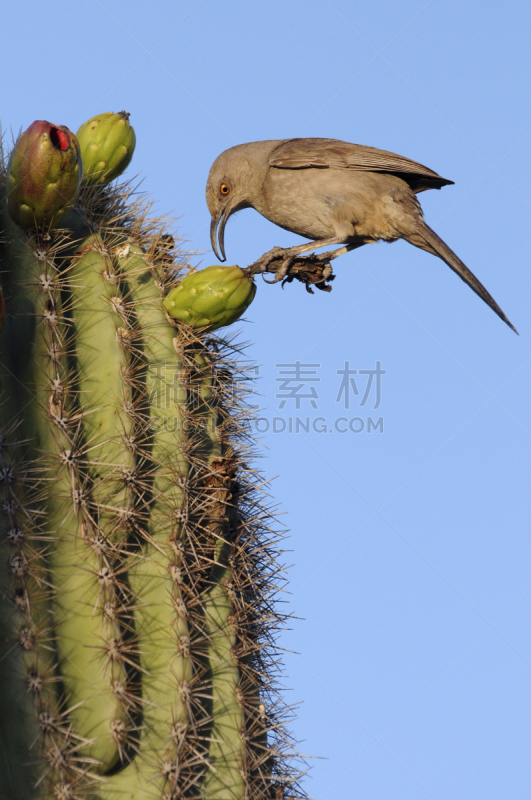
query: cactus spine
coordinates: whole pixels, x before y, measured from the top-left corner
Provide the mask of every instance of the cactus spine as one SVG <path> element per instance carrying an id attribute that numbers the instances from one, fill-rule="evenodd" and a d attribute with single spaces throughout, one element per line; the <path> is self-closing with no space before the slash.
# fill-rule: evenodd
<path id="1" fill-rule="evenodd" d="M 165 315 L 162 300 L 178 282 L 182 259 L 160 221 L 150 221 L 140 201 L 130 201 L 124 188 L 88 187 L 57 229 L 22 232 L 11 221 L 2 202 L 2 281 L 6 304 L 6 327 L 0 337 L 2 383 L 0 469 L 3 559 L 1 579 L 0 727 L 4 756 L 0 764 L 0 795 L 7 800 L 279 800 L 302 797 L 290 739 L 282 724 L 287 712 L 275 689 L 274 627 L 283 619 L 272 603 L 282 579 L 275 558 L 278 539 L 268 511 L 256 503 L 258 479 L 248 466 L 253 444 L 248 441 L 237 352 L 229 343 L 198 333 Z"/>

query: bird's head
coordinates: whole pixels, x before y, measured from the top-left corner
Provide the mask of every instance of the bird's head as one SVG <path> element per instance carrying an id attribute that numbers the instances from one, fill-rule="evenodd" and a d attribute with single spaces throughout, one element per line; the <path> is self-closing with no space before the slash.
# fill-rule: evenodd
<path id="1" fill-rule="evenodd" d="M 210 237 L 213 250 L 220 261 L 225 261 L 224 234 L 226 224 L 230 216 L 238 210 L 256 206 L 261 196 L 265 174 L 268 168 L 267 155 L 270 149 L 268 142 L 256 142 L 235 146 L 221 153 L 211 167 L 206 186 L 206 198 L 211 217 Z"/>

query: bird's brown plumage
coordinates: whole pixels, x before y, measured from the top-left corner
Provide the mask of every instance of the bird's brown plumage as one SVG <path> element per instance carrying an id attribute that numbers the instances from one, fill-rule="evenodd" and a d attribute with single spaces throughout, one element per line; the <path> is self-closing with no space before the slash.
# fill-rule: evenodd
<path id="1" fill-rule="evenodd" d="M 432 170 L 408 158 L 381 149 L 325 138 L 296 138 L 282 141 L 270 154 L 269 166 L 285 169 L 327 168 L 386 173 L 401 177 L 416 193 L 432 188 L 440 188 L 446 185 L 452 185 L 453 181 L 443 178 Z"/>
<path id="2" fill-rule="evenodd" d="M 220 260 L 224 260 L 224 228 L 231 214 L 240 209 L 251 207 L 279 226 L 311 240 L 314 245 L 301 245 L 285 250 L 287 260 L 312 248 L 337 244 L 347 245 L 349 249 L 380 240 L 394 241 L 400 238 L 439 257 L 489 305 L 511 328 L 515 329 L 496 302 L 477 278 L 425 222 L 416 194 L 431 188 L 438 188 L 454 183 L 421 164 L 388 151 L 327 138 L 295 138 L 283 140 L 269 140 L 238 145 L 221 153 L 211 167 L 206 188 L 207 203 L 212 217 L 211 238 L 213 248 Z M 218 228 L 221 256 L 218 255 Z"/>

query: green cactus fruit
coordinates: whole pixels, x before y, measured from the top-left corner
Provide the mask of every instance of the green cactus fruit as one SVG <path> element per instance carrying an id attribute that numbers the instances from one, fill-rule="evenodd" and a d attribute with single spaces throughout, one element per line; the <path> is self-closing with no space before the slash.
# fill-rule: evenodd
<path id="1" fill-rule="evenodd" d="M 76 200 L 82 176 L 82 166 L 79 146 L 76 136 L 65 126 L 57 126 L 43 120 L 36 120 L 19 137 L 9 159 L 7 179 L 8 210 L 11 217 L 22 229 L 27 230 L 36 225 L 56 225 Z"/>
<path id="2" fill-rule="evenodd" d="M 189 275 L 175 288 L 170 291 L 164 301 L 164 307 L 171 317 L 192 327 L 210 331 L 229 325 L 238 320 L 253 301 L 256 291 L 256 284 L 237 266 L 222 266 L 214 265 Z"/>
<path id="3" fill-rule="evenodd" d="M 83 163 L 83 185 L 90 185 L 97 184 L 106 185 L 123 173 L 130 162 L 134 152 L 136 141 L 135 131 L 129 122 L 129 113 L 122 111 L 118 113 L 108 112 L 95 116 L 83 124 L 77 132 Z"/>

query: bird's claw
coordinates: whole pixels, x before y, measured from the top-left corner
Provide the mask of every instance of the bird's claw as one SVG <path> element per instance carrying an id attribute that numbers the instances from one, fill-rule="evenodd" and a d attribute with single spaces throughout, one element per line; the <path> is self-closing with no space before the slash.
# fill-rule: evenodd
<path id="1" fill-rule="evenodd" d="M 298 253 L 298 248 L 285 248 L 275 247 L 248 267 L 245 271 L 252 275 L 261 274 L 264 281 L 269 284 L 281 283 L 283 289 L 286 283 L 290 283 L 296 278 L 304 284 L 308 292 L 314 294 L 310 287 L 314 285 L 319 289 L 329 292 L 331 288 L 328 283 L 334 279 L 330 262 L 330 253 L 324 253 L 318 256 L 314 253 L 304 256 Z M 270 281 L 265 276 L 266 271 L 274 274 Z"/>
<path id="2" fill-rule="evenodd" d="M 329 261 L 324 264 L 321 278 L 315 282 L 316 285 L 325 282 L 329 279 L 332 274 L 332 267 Z"/>
<path id="3" fill-rule="evenodd" d="M 263 273 L 267 271 L 268 266 L 274 261 L 279 258 L 285 255 L 287 249 L 276 246 L 266 253 L 252 265 L 258 271 Z"/>
<path id="4" fill-rule="evenodd" d="M 293 255 L 290 254 L 285 256 L 282 262 L 280 267 L 275 275 L 274 282 L 280 282 L 284 280 L 288 274 L 289 270 L 295 259 Z"/>

